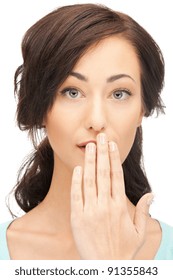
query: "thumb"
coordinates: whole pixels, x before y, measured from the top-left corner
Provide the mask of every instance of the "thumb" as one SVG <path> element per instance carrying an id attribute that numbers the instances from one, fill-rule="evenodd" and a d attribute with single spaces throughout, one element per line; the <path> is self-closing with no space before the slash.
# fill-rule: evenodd
<path id="1" fill-rule="evenodd" d="M 147 220 L 149 215 L 149 208 L 151 204 L 153 201 L 154 195 L 152 193 L 148 193 L 144 195 L 143 195 L 139 201 L 138 202 L 136 206 L 135 214 L 134 218 L 134 222 L 136 229 L 138 233 L 141 237 L 143 239 L 145 235 L 146 229 Z"/>

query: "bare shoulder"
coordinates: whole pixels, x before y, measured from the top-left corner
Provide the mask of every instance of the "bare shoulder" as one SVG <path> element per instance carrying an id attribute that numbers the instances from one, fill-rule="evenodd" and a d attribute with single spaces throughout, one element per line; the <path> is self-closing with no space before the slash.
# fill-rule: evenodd
<path id="1" fill-rule="evenodd" d="M 46 215 L 40 211 L 40 207 L 36 206 L 38 207 L 36 207 L 27 213 L 20 217 L 14 220 L 11 224 L 8 229 L 7 235 L 15 235 L 16 237 L 25 233 L 25 238 L 28 232 L 30 235 L 31 233 L 35 233 L 40 231 L 43 232 L 47 221 L 44 218 Z"/>
<path id="2" fill-rule="evenodd" d="M 141 248 L 141 249 L 136 256 L 135 260 L 136 259 L 141 260 L 149 260 L 154 259 L 159 249 L 161 243 L 162 237 L 162 232 L 160 224 L 157 220 L 150 217 L 148 219 L 147 227 L 146 240 L 144 244 Z"/>
<path id="3" fill-rule="evenodd" d="M 25 239 L 26 237 L 27 232 L 29 232 L 31 227 L 30 222 L 28 220 L 27 214 L 23 216 L 14 220 L 10 225 L 7 230 L 7 237 L 8 243 L 11 243 L 12 240 L 16 241 L 16 239 L 22 240 L 22 238 L 25 234 Z"/>
<path id="4" fill-rule="evenodd" d="M 11 259 L 27 259 L 28 257 L 26 256 L 30 256 L 29 258 L 32 259 L 31 255 L 32 256 L 34 256 L 37 249 L 42 236 L 37 230 L 36 228 L 36 224 L 34 220 L 32 221 L 30 217 L 30 215 L 25 214 L 25 215 L 19 218 L 18 218 L 11 223 L 7 231 L 7 240 L 9 252 Z"/>
<path id="5" fill-rule="evenodd" d="M 160 246 L 162 238 L 162 231 L 161 226 L 158 220 L 151 218 L 149 218 L 148 225 L 148 238 L 151 244 L 151 247 L 156 248 L 156 254 Z"/>
<path id="6" fill-rule="evenodd" d="M 50 228 L 44 226 L 44 221 L 35 217 L 34 215 L 27 214 L 22 217 L 15 220 L 10 226 L 7 233 L 7 237 L 9 252 L 11 259 L 16 260 L 28 260 L 33 259 L 38 260 L 51 259 L 49 260 L 56 259 L 79 259 L 79 256 L 75 246 L 73 238 L 68 233 L 60 231 L 56 233 L 48 229 Z"/>

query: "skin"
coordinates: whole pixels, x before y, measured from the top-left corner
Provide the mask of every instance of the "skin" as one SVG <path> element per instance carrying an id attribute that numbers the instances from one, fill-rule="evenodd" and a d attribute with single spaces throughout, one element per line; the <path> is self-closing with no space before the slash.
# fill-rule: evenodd
<path id="1" fill-rule="evenodd" d="M 11 258 L 16 259 L 123 259 L 153 259 L 158 249 L 161 238 L 161 232 L 158 222 L 150 218 L 148 213 L 153 194 L 147 194 L 141 198 L 136 207 L 129 201 L 125 194 L 125 190 L 122 164 L 126 158 L 134 142 L 136 130 L 141 124 L 144 113 L 141 94 L 140 67 L 135 50 L 127 41 L 120 37 L 114 36 L 103 40 L 89 49 L 78 62 L 69 76 L 57 91 L 57 96 L 53 106 L 45 118 L 44 123 L 49 141 L 54 152 L 54 169 L 50 189 L 44 201 L 31 211 L 11 224 L 8 230 L 8 241 Z M 96 143 L 88 143 L 84 152 L 78 147 L 80 143 L 94 139 Z M 46 244 L 49 249 L 45 251 L 42 244 Z"/>

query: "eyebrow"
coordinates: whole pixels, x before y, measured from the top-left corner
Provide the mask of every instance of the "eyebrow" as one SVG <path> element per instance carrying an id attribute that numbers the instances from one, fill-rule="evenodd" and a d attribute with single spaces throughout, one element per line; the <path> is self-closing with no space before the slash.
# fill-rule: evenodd
<path id="1" fill-rule="evenodd" d="M 130 75 L 126 74 L 116 74 L 118 75 L 114 75 L 108 78 L 107 77 L 107 81 L 106 79 L 107 83 L 110 83 L 122 78 L 129 78 L 133 81 L 135 82 L 135 81 Z M 71 72 L 70 75 L 73 76 L 82 81 L 88 82 L 88 78 L 81 74 L 77 72 Z"/>
<path id="2" fill-rule="evenodd" d="M 71 72 L 70 75 L 75 77 L 80 80 L 87 82 L 88 80 L 88 78 L 87 78 L 81 74 L 76 72 Z"/>

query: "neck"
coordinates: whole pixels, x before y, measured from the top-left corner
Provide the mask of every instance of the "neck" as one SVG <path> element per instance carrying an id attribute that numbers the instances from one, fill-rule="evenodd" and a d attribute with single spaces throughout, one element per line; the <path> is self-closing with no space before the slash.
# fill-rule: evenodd
<path id="1" fill-rule="evenodd" d="M 70 225 L 70 196 L 71 182 L 72 172 L 71 172 L 61 164 L 57 164 L 57 162 L 55 162 L 52 178 L 51 184 L 49 190 L 49 191 L 45 198 L 40 204 L 38 208 L 40 214 L 43 213 L 44 215 L 43 219 L 48 221 L 50 225 L 50 227 L 54 228 L 55 231 L 61 228 L 61 230 L 66 229 L 71 226 Z"/>
<path id="2" fill-rule="evenodd" d="M 50 230 L 57 231 L 61 230 L 67 232 L 67 229 L 71 231 L 70 216 L 71 208 L 70 201 L 71 181 L 72 173 L 68 169 L 61 165 L 57 166 L 57 163 L 54 167 L 53 176 L 52 175 L 52 180 L 49 191 L 47 195 L 43 201 L 38 207 L 38 208 L 40 215 L 43 214 L 43 219 L 44 221 L 49 223 L 50 227 Z M 130 217 L 131 217 L 132 221 L 134 217 L 135 206 L 131 203 L 129 199 L 127 197 L 127 205 Z"/>

